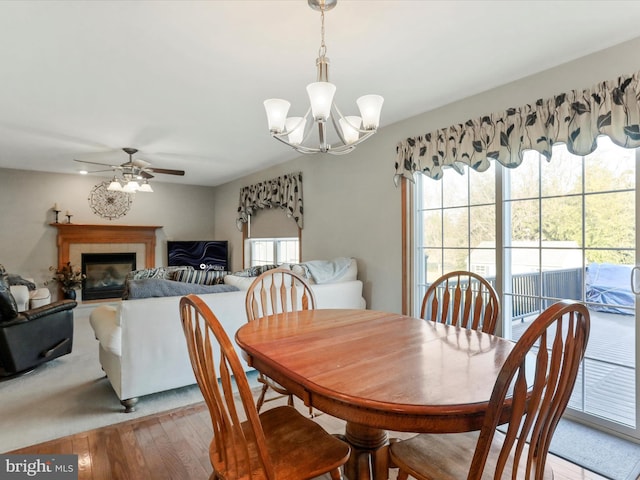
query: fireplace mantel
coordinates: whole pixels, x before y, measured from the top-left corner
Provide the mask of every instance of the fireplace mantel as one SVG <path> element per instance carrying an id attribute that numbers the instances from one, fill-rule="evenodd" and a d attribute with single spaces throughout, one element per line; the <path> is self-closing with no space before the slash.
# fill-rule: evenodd
<path id="1" fill-rule="evenodd" d="M 141 226 L 125 225 L 91 224 L 53 223 L 49 225 L 57 228 L 58 265 L 63 265 L 69 262 L 69 245 L 77 243 L 104 243 L 108 244 L 119 243 L 139 243 L 145 245 L 145 268 L 151 268 L 155 266 L 156 230 L 163 226 Z"/>

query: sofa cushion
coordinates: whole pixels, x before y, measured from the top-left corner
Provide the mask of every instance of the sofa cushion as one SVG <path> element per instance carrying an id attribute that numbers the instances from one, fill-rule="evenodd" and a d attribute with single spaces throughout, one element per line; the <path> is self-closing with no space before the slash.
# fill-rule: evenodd
<path id="1" fill-rule="evenodd" d="M 224 277 L 224 282 L 226 285 L 235 287 L 241 290 L 248 290 L 249 287 L 256 278 L 255 276 L 253 277 L 240 276 L 233 274 L 231 274 Z"/>
<path id="2" fill-rule="evenodd" d="M 15 300 L 11 292 L 7 274 L 3 272 L 0 276 L 0 322 L 10 321 L 11 320 L 18 316 L 18 308 Z"/>
<path id="3" fill-rule="evenodd" d="M 122 295 L 122 299 L 125 300 L 129 298 L 129 285 L 130 281 L 151 278 L 157 278 L 173 280 L 174 275 L 178 272 L 184 270 L 191 270 L 194 268 L 190 266 L 174 266 L 170 267 L 160 267 L 130 271 L 125 278 L 124 286 L 124 290 Z"/>
<path id="4" fill-rule="evenodd" d="M 179 282 L 200 284 L 205 285 L 215 285 L 224 283 L 224 278 L 229 272 L 225 271 L 211 270 L 197 270 L 183 270 L 176 272 L 172 279 Z"/>
<path id="5" fill-rule="evenodd" d="M 240 290 L 246 291 L 256 279 L 258 277 L 241 277 L 234 275 L 227 275 L 225 278 L 225 283 L 236 287 Z M 275 277 L 268 276 L 262 280 L 262 288 L 270 288 L 272 284 L 272 279 Z M 282 283 L 281 276 L 277 275 L 275 278 L 276 288 L 280 288 Z M 314 283 L 311 279 L 311 281 L 303 276 L 304 280 L 310 285 Z"/>
<path id="6" fill-rule="evenodd" d="M 30 308 L 36 308 L 51 303 L 51 292 L 46 288 L 38 288 L 30 293 Z"/>
<path id="7" fill-rule="evenodd" d="M 28 310 L 30 307 L 30 292 L 27 286 L 21 285 L 10 285 L 10 291 L 17 305 L 18 312 L 22 312 Z"/>
<path id="8" fill-rule="evenodd" d="M 222 284 L 218 285 L 205 285 L 180 282 L 158 278 L 134 280 L 129 282 L 129 300 L 154 297 L 181 296 L 191 294 L 200 294 L 215 293 L 237 291 L 236 287 Z"/>

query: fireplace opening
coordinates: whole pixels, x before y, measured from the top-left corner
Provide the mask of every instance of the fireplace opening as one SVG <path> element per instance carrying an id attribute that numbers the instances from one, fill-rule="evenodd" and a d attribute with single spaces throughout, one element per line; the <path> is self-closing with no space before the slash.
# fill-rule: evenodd
<path id="1" fill-rule="evenodd" d="M 125 283 L 125 278 L 128 273 L 136 269 L 136 252 L 131 253 L 86 253 L 81 255 L 81 267 L 82 273 L 87 277 L 83 280 L 82 295 L 82 300 L 91 300 L 121 298 L 124 291 Z"/>

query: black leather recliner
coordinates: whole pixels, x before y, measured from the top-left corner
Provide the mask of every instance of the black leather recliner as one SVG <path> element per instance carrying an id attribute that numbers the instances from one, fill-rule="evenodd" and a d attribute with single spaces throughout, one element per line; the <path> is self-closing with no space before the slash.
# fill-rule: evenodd
<path id="1" fill-rule="evenodd" d="M 10 376 L 28 371 L 43 363 L 71 352 L 73 339 L 73 309 L 78 304 L 72 300 L 63 300 L 18 313 L 6 280 L 0 274 L 0 377 Z"/>

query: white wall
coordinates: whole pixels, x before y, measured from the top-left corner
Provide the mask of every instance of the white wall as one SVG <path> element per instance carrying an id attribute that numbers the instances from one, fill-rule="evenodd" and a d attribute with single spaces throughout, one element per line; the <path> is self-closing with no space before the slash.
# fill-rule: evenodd
<path id="1" fill-rule="evenodd" d="M 187 186 L 157 182 L 153 182 L 154 193 L 137 193 L 129 211 L 125 216 L 111 221 L 98 216 L 91 210 L 88 199 L 92 187 L 105 179 L 105 177 L 57 174 L 5 169 L 0 169 L 0 262 L 9 272 L 33 277 L 40 286 L 50 275 L 48 267 L 57 263 L 56 228 L 48 225 L 54 221 L 53 205 L 57 202 L 62 211 L 58 221 L 66 221 L 64 214 L 67 209 L 73 214 L 72 223 L 87 224 L 159 225 L 162 229 L 157 230 L 156 265 L 166 265 L 166 240 L 196 240 L 213 238 L 213 220 L 215 207 L 212 188 Z"/>
<path id="2" fill-rule="evenodd" d="M 215 194 L 216 214 L 214 220 L 215 238 L 227 238 L 230 242 L 233 265 L 241 265 L 241 235 L 235 227 L 235 215 L 240 187 L 291 172 L 302 171 L 304 190 L 304 229 L 302 235 L 302 260 L 331 258 L 339 256 L 354 256 L 358 259 L 359 276 L 365 283 L 365 296 L 368 308 L 401 312 L 401 205 L 400 190 L 392 183 L 396 144 L 404 138 L 422 134 L 485 114 L 528 103 L 573 89 L 588 88 L 600 82 L 640 70 L 640 38 L 632 41 L 490 91 L 463 100 L 384 128 L 350 154 L 343 156 L 318 155 L 306 156 L 259 173 L 250 175 L 216 188 Z M 429 88 L 429 80 L 425 78 L 425 88 Z"/>

